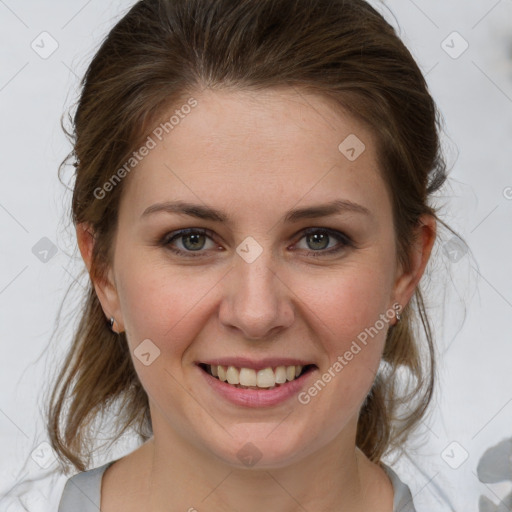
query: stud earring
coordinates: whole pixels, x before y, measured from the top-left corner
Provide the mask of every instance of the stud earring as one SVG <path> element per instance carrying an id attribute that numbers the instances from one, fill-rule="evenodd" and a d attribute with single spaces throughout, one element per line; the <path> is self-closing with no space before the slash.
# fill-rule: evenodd
<path id="1" fill-rule="evenodd" d="M 117 334 L 118 334 L 113 328 L 115 320 L 114 317 L 111 317 L 109 321 L 107 322 L 109 327 L 111 331 Z"/>
<path id="2" fill-rule="evenodd" d="M 394 311 L 395 309 L 395 313 L 396 323 L 399 323 L 401 319 L 400 311 L 402 310 L 402 306 L 398 303 L 396 303 L 393 306 Z"/>

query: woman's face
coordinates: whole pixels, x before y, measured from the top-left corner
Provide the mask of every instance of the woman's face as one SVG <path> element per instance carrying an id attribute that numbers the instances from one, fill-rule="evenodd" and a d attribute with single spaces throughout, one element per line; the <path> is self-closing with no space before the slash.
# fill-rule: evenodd
<path id="1" fill-rule="evenodd" d="M 121 331 L 125 329 L 136 371 L 149 397 L 155 435 L 170 435 L 230 464 L 247 465 L 246 456 L 258 459 L 259 466 L 276 467 L 293 462 L 332 443 L 354 443 L 358 412 L 375 379 L 388 327 L 395 322 L 393 304 L 405 304 L 413 293 L 410 280 L 397 266 L 390 197 L 378 169 L 374 136 L 361 123 L 339 112 L 322 98 L 289 90 L 257 92 L 204 91 L 194 97 L 197 103 L 167 134 L 162 128 L 150 134 L 153 146 L 125 179 L 111 277 L 115 289 L 99 294 L 106 314 L 114 316 Z M 268 389 L 239 389 L 206 373 L 200 365 L 210 363 L 242 368 L 243 382 L 258 382 L 258 369 L 314 364 L 300 379 Z M 276 373 L 260 372 L 259 383 L 267 387 Z M 228 373 L 233 383 L 240 374 L 232 369 Z M 176 204 L 195 204 L 179 211 Z M 175 112 L 175 108 L 162 118 L 169 119 Z M 193 233 L 178 233 L 187 228 Z"/>

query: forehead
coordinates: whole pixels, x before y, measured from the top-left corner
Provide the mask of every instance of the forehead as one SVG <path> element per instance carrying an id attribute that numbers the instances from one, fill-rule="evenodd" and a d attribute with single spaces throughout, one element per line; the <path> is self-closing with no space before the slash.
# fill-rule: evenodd
<path id="1" fill-rule="evenodd" d="M 378 167 L 375 136 L 365 125 L 323 97 L 289 89 L 253 91 L 205 91 L 191 96 L 197 102 L 193 108 L 182 108 L 178 104 L 164 113 L 149 134 L 151 148 L 125 179 L 121 211 L 134 220 L 152 203 L 179 199 L 225 207 L 243 205 L 247 214 L 261 213 L 288 209 L 298 203 L 319 203 L 343 197 L 382 209 L 391 205 Z"/>

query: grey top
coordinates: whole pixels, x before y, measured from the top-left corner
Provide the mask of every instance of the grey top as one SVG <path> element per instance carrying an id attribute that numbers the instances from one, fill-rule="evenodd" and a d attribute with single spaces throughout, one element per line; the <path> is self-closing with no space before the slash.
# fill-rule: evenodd
<path id="1" fill-rule="evenodd" d="M 106 469 L 116 461 L 116 459 L 102 466 L 87 471 L 81 472 L 69 478 L 66 482 L 60 502 L 58 512 L 100 512 L 100 505 L 102 476 Z M 394 493 L 393 512 L 416 512 L 409 487 L 401 481 L 397 474 L 388 466 L 382 464 L 383 468 L 389 476 L 394 488 Z"/>

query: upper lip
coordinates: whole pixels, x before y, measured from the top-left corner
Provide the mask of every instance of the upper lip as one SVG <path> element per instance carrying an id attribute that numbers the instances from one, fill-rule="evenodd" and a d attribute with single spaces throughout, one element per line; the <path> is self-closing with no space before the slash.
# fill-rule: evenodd
<path id="1" fill-rule="evenodd" d="M 227 367 L 227 366 L 231 366 L 239 368 L 250 368 L 257 371 L 263 369 L 271 367 L 272 368 L 279 366 L 303 366 L 315 364 L 309 361 L 293 358 L 266 358 L 257 360 L 241 357 L 227 357 L 225 358 L 218 358 L 201 361 L 197 361 L 196 364 L 204 364 L 212 366 L 219 365 Z"/>

